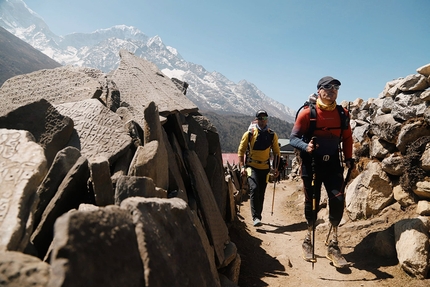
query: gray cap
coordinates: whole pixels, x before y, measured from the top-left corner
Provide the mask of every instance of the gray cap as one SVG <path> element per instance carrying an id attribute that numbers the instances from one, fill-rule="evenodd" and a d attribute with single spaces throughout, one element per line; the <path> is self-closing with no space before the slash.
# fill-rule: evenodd
<path id="1" fill-rule="evenodd" d="M 338 80 L 330 76 L 326 76 L 326 77 L 321 78 L 318 83 L 317 85 L 317 89 L 318 89 L 322 86 L 330 83 L 341 85 L 341 82 Z"/>

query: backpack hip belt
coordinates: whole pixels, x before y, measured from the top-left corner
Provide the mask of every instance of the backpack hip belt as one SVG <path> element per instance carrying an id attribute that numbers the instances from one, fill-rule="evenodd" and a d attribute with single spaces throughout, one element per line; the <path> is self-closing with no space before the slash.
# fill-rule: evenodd
<path id="1" fill-rule="evenodd" d="M 250 158 L 246 160 L 248 162 L 246 163 L 251 162 L 252 162 L 260 164 L 269 164 L 269 160 L 263 161 L 254 160 Z"/>

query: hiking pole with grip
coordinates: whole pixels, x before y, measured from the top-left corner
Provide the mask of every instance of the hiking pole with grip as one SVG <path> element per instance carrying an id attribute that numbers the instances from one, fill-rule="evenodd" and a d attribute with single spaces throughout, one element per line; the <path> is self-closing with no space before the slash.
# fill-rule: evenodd
<path id="1" fill-rule="evenodd" d="M 276 173 L 274 173 L 273 176 L 274 183 L 274 187 L 272 199 L 272 205 L 271 216 L 273 215 L 274 205 L 275 194 L 276 186 L 277 177 L 275 177 Z M 277 157 L 278 156 L 275 156 L 273 164 L 274 168 L 276 165 L 276 170 L 278 170 L 279 165 L 279 161 Z M 278 175 L 279 177 L 279 174 Z"/>
<path id="2" fill-rule="evenodd" d="M 311 162 L 312 170 L 312 193 L 313 191 L 312 200 L 312 213 L 313 217 L 312 230 L 312 260 L 311 258 L 312 265 L 312 269 L 314 269 L 314 264 L 317 260 L 315 256 L 315 231 L 317 214 L 316 203 L 316 197 L 315 182 L 316 178 L 315 163 L 315 159 L 314 152 L 312 152 L 312 164 Z M 316 144 L 316 137 L 312 137 L 311 141 L 313 141 L 314 147 Z"/>

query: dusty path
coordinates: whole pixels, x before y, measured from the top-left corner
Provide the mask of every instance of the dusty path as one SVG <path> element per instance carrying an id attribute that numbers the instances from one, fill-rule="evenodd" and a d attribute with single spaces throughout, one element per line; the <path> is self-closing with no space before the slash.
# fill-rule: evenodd
<path id="1" fill-rule="evenodd" d="M 318 215 L 318 223 L 316 237 L 316 251 L 317 260 L 312 270 L 312 263 L 307 262 L 302 259 L 301 245 L 306 231 L 306 225 L 303 214 L 303 195 L 300 182 L 286 180 L 276 184 L 274 211 L 271 215 L 274 184 L 270 182 L 267 188 L 262 220 L 263 225 L 257 228 L 252 225 L 249 203 L 249 199 L 245 198 L 240 207 L 237 218 L 230 228 L 230 234 L 233 242 L 235 242 L 242 260 L 239 283 L 240 287 L 257 286 L 378 286 L 430 286 L 430 279 L 422 280 L 413 279 L 400 270 L 396 259 L 377 256 L 372 249 L 374 239 L 376 232 L 388 229 L 397 218 L 407 216 L 404 211 L 394 208 L 389 208 L 380 218 L 359 222 L 350 222 L 344 217 L 346 222 L 339 229 L 339 240 L 341 249 L 347 260 L 353 262 L 354 266 L 344 269 L 336 269 L 325 256 L 326 249 L 325 242 L 328 232 L 327 209 L 322 209 Z"/>

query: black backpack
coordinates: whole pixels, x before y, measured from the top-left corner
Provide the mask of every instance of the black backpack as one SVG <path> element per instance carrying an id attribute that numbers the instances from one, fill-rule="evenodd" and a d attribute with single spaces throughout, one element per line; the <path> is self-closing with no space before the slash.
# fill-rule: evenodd
<path id="1" fill-rule="evenodd" d="M 308 143 L 312 137 L 314 132 L 316 128 L 316 119 L 317 121 L 316 112 L 316 101 L 313 101 L 313 97 L 317 98 L 317 94 L 314 94 L 309 97 L 309 100 L 304 103 L 299 109 L 296 114 L 295 120 L 297 120 L 297 117 L 300 111 L 305 107 L 309 107 L 310 111 L 310 126 L 308 132 L 303 136 L 303 140 Z M 336 107 L 339 113 L 341 119 L 341 123 L 340 130 L 341 128 L 340 138 L 340 142 L 342 138 L 342 131 L 348 128 L 349 124 L 349 118 L 346 114 L 344 109 L 341 105 L 337 105 Z"/>

